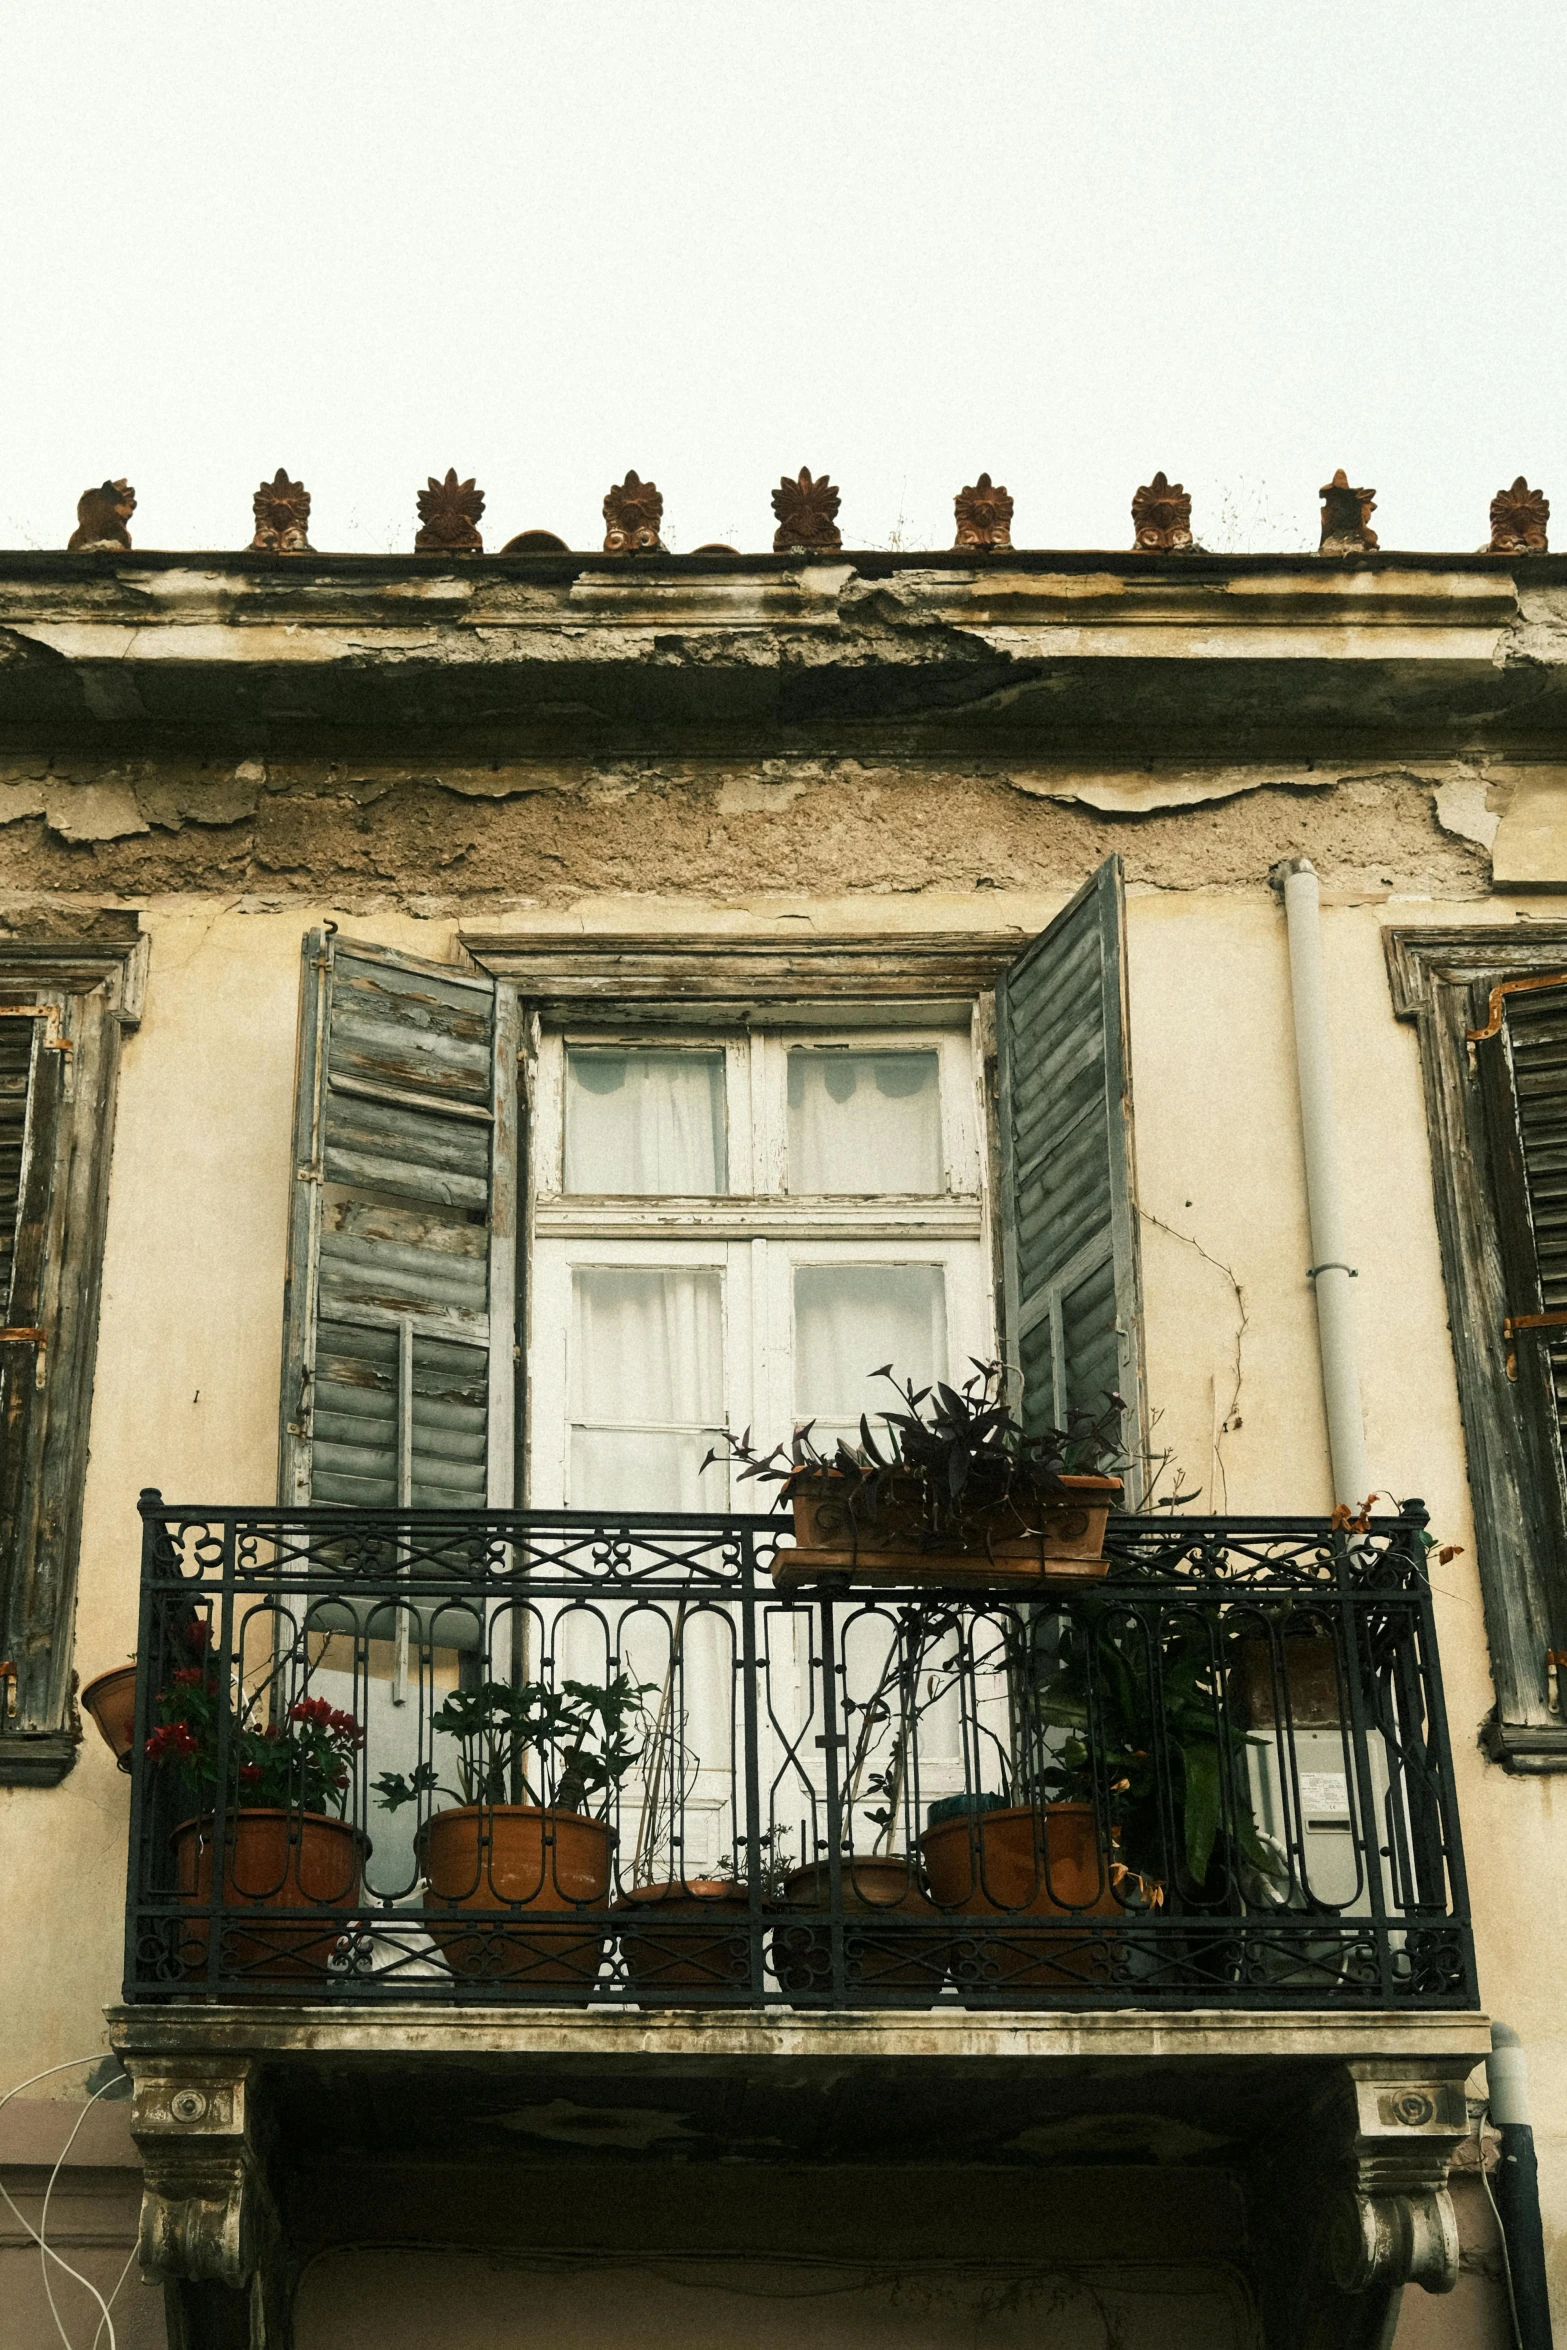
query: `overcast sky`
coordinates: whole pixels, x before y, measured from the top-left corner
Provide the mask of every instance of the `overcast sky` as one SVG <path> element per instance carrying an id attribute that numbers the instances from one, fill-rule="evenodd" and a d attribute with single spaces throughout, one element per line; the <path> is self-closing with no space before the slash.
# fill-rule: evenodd
<path id="1" fill-rule="evenodd" d="M 63 546 L 83 487 L 124 473 L 138 492 L 137 547 L 231 548 L 249 539 L 251 492 L 282 463 L 312 490 L 318 549 L 410 548 L 417 487 L 452 464 L 486 489 L 488 546 L 532 525 L 598 546 L 603 491 L 633 465 L 665 491 L 667 543 L 771 544 L 770 487 L 805 463 L 840 483 L 846 545 L 949 546 L 954 492 L 985 468 L 1014 492 L 1018 545 L 1129 546 L 1131 492 L 1160 466 L 1192 490 L 1198 539 L 1221 548 L 1315 545 L 1318 485 L 1339 465 L 1377 490 L 1383 546 L 1474 549 L 1494 490 L 1521 471 L 1556 495 L 1567 546 L 1567 361 L 1563 285 L 1567 8 L 1555 0 L 826 0 L 10 0 L 0 19 L 5 234 L 0 239 L 0 543 Z"/>

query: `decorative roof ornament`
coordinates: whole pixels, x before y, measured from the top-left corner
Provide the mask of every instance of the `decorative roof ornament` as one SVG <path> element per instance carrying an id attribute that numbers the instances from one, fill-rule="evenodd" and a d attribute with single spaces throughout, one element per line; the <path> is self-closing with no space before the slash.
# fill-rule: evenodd
<path id="1" fill-rule="evenodd" d="M 977 482 L 960 490 L 954 501 L 956 526 L 955 549 L 968 552 L 983 553 L 1010 550 L 1014 501 L 1005 487 L 993 485 L 989 473 L 980 474 Z"/>
<path id="2" fill-rule="evenodd" d="M 610 554 L 665 552 L 660 534 L 664 501 L 654 482 L 643 482 L 633 469 L 622 483 L 611 488 L 602 501 L 606 527 L 603 552 Z"/>
<path id="3" fill-rule="evenodd" d="M 1530 489 L 1524 476 L 1520 475 L 1509 489 L 1499 490 L 1490 505 L 1491 538 L 1487 546 L 1479 550 L 1483 553 L 1513 555 L 1543 554 L 1548 552 L 1547 527 L 1550 511 L 1549 503 L 1541 489 Z"/>
<path id="4" fill-rule="evenodd" d="M 272 480 L 262 482 L 253 495 L 255 531 L 249 550 L 287 555 L 312 553 L 307 537 L 311 503 L 310 494 L 303 484 L 292 480 L 281 466 Z"/>
<path id="5" fill-rule="evenodd" d="M 504 544 L 500 552 L 507 555 L 568 552 L 566 542 L 553 533 L 541 528 L 530 528 L 516 535 Z"/>
<path id="6" fill-rule="evenodd" d="M 783 477 L 770 498 L 778 524 L 773 543 L 774 552 L 834 550 L 842 546 L 842 537 L 836 523 L 841 494 L 826 474 L 815 478 L 803 467 L 797 478 Z"/>
<path id="7" fill-rule="evenodd" d="M 1319 492 L 1323 502 L 1319 554 L 1327 557 L 1377 550 L 1379 543 L 1377 535 L 1370 527 L 1370 515 L 1375 509 L 1376 492 L 1372 489 L 1349 486 L 1345 472 L 1341 467 Z"/>
<path id="8" fill-rule="evenodd" d="M 1131 507 L 1134 534 L 1134 551 L 1179 552 L 1196 549 L 1191 527 L 1191 498 L 1180 483 L 1170 483 L 1162 470 L 1135 492 Z"/>
<path id="9" fill-rule="evenodd" d="M 482 553 L 483 543 L 477 525 L 485 507 L 484 493 L 476 487 L 473 477 L 461 483 L 454 469 L 449 469 L 443 482 L 431 475 L 426 489 L 418 493 L 417 504 L 421 525 L 415 541 L 415 551 L 427 553 Z"/>
<path id="10" fill-rule="evenodd" d="M 78 501 L 76 529 L 68 540 L 68 551 L 128 551 L 131 547 L 128 522 L 136 507 L 136 495 L 126 479 L 108 480 L 84 493 Z"/>

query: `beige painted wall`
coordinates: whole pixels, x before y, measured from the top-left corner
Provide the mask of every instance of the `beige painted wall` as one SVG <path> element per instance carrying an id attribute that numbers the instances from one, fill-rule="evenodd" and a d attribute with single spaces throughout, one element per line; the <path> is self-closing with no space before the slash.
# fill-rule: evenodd
<path id="1" fill-rule="evenodd" d="M 123 1659 L 134 1640 L 138 1487 L 152 1483 L 177 1500 L 269 1501 L 274 1494 L 277 1387 L 300 937 L 313 910 L 239 913 L 192 901 L 156 901 L 144 918 L 153 942 L 145 1023 L 126 1043 L 113 1176 L 76 1638 L 82 1679 Z M 1134 892 L 1130 905 L 1133 1045 L 1152 1398 L 1204 1509 L 1321 1509 L 1331 1502 L 1312 1317 L 1283 919 L 1267 891 Z M 1480 1759 L 1474 1730 L 1491 1701 L 1414 1037 L 1392 1017 L 1380 937 L 1388 922 L 1454 918 L 1453 902 L 1331 905 L 1324 916 L 1370 1459 L 1383 1492 L 1424 1494 L 1441 1537 L 1465 1550 L 1434 1577 L 1487 2005 L 1522 2032 L 1534 2067 L 1544 2194 L 1559 2267 L 1567 2268 L 1567 2133 L 1567 2024 L 1561 2012 L 1558 1954 L 1567 1940 L 1567 1882 L 1559 1862 L 1567 1793 L 1555 1780 L 1511 1779 Z M 59 1790 L 0 1790 L 0 1845 L 7 1895 L 7 1998 L 0 2012 L 0 2084 L 105 2044 L 100 2010 L 119 1982 L 126 1785 L 94 1737 Z M 788 900 L 790 933 L 815 928 L 1037 929 L 1066 896 L 858 897 L 835 907 Z M 616 898 L 553 917 L 559 927 L 751 927 L 770 918 L 765 900 L 726 907 Z M 344 928 L 437 957 L 449 951 L 452 924 L 390 915 L 355 919 Z M 1238 1281 L 1247 1313 L 1238 1401 L 1234 1395 Z M 1464 918 L 1515 919 L 1511 904 L 1466 905 Z"/>
<path id="2" fill-rule="evenodd" d="M 932 2263 L 869 2270 L 760 2261 L 648 2265 L 625 2273 L 575 2265 L 539 2270 L 486 2258 L 414 2254 L 336 2255 L 307 2275 L 296 2310 L 296 2350 L 372 2350 L 378 2345 L 441 2342 L 446 2350 L 598 2350 L 609 2341 L 636 2342 L 650 2350 L 727 2350 L 760 2338 L 782 2350 L 1008 2350 L 1198 2350 L 1250 2350 L 1255 2339 L 1246 2290 L 1223 2270 L 1154 2265 L 1132 2279 L 1123 2271 L 947 2270 Z"/>

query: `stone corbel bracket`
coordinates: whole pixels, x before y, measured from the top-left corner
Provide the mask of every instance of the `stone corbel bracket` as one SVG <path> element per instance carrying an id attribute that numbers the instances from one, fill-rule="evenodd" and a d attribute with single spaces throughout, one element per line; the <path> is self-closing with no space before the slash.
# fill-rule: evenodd
<path id="1" fill-rule="evenodd" d="M 251 2306 L 251 2350 L 266 2350 L 283 2339 L 280 2325 L 267 2317 L 276 2304 L 282 2236 L 260 2145 L 254 2068 L 250 2060 L 204 2056 L 178 2059 L 126 2059 L 136 2087 L 130 2128 L 145 2169 L 138 2252 L 145 2277 L 171 2287 L 216 2286 L 244 2296 Z"/>
<path id="2" fill-rule="evenodd" d="M 1329 2220 L 1328 2255 L 1336 2285 L 1348 2294 L 1415 2283 L 1434 2293 L 1453 2289 L 1460 2269 L 1457 2226 L 1447 2182 L 1450 2162 L 1469 2128 L 1464 2084 L 1461 2080 L 1402 2077 L 1369 2063 L 1350 2062 L 1340 2101 L 1351 2135 L 1344 2162 L 1349 2173 Z"/>

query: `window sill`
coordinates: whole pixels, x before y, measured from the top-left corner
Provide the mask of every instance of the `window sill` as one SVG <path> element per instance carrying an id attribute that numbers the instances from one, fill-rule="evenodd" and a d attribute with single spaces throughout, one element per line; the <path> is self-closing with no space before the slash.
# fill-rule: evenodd
<path id="1" fill-rule="evenodd" d="M 80 1741 L 70 1731 L 0 1734 L 0 1786 L 52 1787 L 59 1784 L 75 1765 Z"/>

